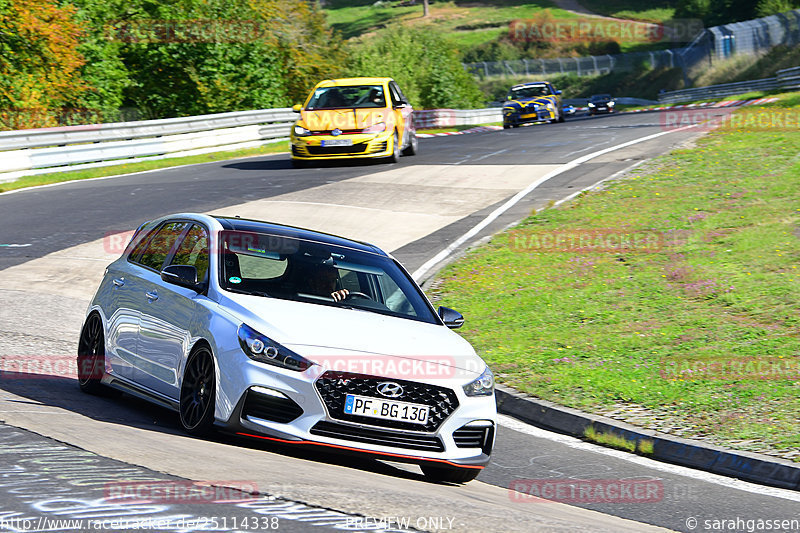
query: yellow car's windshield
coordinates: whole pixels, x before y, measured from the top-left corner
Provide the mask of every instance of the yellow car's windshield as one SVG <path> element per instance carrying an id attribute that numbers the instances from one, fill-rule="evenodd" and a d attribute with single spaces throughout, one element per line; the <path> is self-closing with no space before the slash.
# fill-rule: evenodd
<path id="1" fill-rule="evenodd" d="M 371 108 L 386 107 L 386 101 L 384 91 L 382 85 L 358 85 L 354 86 L 324 87 L 316 89 L 313 95 L 307 104 L 306 109 L 311 110 L 345 108 Z"/>

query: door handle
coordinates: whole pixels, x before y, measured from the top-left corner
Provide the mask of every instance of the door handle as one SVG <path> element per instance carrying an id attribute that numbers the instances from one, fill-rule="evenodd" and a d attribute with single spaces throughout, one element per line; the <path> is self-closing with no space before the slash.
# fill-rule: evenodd
<path id="1" fill-rule="evenodd" d="M 151 291 L 153 292 L 146 292 L 145 295 L 149 301 L 154 301 L 158 299 L 158 295 L 156 291 Z"/>
<path id="2" fill-rule="evenodd" d="M 113 284 L 117 287 L 121 287 L 124 286 L 125 283 L 124 278 L 117 278 L 112 280 Z"/>

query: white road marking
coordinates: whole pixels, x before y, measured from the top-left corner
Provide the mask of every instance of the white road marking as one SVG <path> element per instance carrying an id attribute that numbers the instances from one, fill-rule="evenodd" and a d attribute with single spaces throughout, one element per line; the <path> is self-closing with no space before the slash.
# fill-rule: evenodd
<path id="1" fill-rule="evenodd" d="M 643 137 L 588 154 L 573 160 L 539 178 L 530 184 L 488 215 L 471 229 L 425 263 L 412 274 L 413 279 L 417 282 L 436 265 L 451 255 L 457 249 L 467 241 L 516 204 L 540 185 L 552 178 L 574 168 L 587 161 L 613 151 L 653 139 L 668 134 L 693 128 L 698 125 L 691 125 L 673 130 L 665 131 Z"/>
<path id="2" fill-rule="evenodd" d="M 12 248 L 23 247 L 27 247 L 32 245 L 30 244 L 0 244 L 0 247 L 7 247 Z"/>
<path id="3" fill-rule="evenodd" d="M 503 426 L 527 435 L 548 440 L 575 449 L 592 452 L 616 458 L 640 465 L 650 469 L 670 474 L 678 475 L 730 488 L 766 496 L 800 502 L 800 493 L 789 490 L 764 486 L 708 472 L 702 471 L 658 461 L 626 452 L 612 449 L 586 442 L 577 438 L 544 430 L 505 415 L 498 415 L 498 422 Z"/>

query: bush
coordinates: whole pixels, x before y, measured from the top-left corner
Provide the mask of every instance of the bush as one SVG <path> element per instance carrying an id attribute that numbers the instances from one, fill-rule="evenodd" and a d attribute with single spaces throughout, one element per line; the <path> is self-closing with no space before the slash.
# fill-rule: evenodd
<path id="1" fill-rule="evenodd" d="M 351 46 L 347 72 L 353 76 L 392 77 L 397 81 L 413 106 L 421 108 L 474 108 L 483 106 L 483 96 L 472 76 L 464 70 L 453 45 L 426 27 L 412 28 L 398 26 L 382 31 L 379 35 Z"/>

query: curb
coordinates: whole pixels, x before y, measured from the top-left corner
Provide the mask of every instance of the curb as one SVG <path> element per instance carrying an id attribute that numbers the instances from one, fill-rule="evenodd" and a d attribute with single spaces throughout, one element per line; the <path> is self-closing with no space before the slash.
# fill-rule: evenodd
<path id="1" fill-rule="evenodd" d="M 545 429 L 585 439 L 584 432 L 589 426 L 602 433 L 610 433 L 635 442 L 638 450 L 640 441 L 653 441 L 653 454 L 639 454 L 653 459 L 764 485 L 800 491 L 800 464 L 745 451 L 736 451 L 637 427 L 626 423 L 598 415 L 591 414 L 526 395 L 506 386 L 496 384 L 496 398 L 498 412 Z"/>

